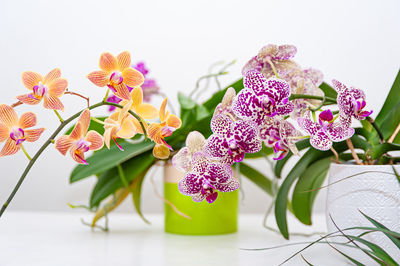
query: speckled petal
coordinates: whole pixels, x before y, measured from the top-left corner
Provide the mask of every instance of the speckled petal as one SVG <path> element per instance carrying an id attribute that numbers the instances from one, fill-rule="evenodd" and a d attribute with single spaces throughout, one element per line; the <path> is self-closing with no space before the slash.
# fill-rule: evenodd
<path id="1" fill-rule="evenodd" d="M 192 196 L 192 200 L 195 202 L 199 202 L 203 201 L 206 197 L 206 194 L 201 194 L 200 192 Z"/>
<path id="2" fill-rule="evenodd" d="M 196 152 L 202 151 L 205 143 L 205 138 L 200 132 L 196 131 L 193 131 L 189 133 L 186 139 L 186 146 L 191 154 L 193 154 Z"/>
<path id="3" fill-rule="evenodd" d="M 224 183 L 218 183 L 214 185 L 215 189 L 222 192 L 230 192 L 235 190 L 239 188 L 240 185 L 238 181 L 233 177 L 232 177 Z"/>
<path id="4" fill-rule="evenodd" d="M 285 81 L 281 79 L 273 78 L 271 78 L 266 81 L 267 86 L 266 84 L 265 90 L 267 90 L 267 94 L 274 99 L 277 104 L 279 104 L 290 96 L 291 92 L 289 84 Z"/>
<path id="5" fill-rule="evenodd" d="M 347 139 L 353 136 L 355 131 L 353 128 L 349 127 L 347 127 L 347 128 L 340 124 L 335 123 L 335 124 L 332 125 L 332 127 L 328 128 L 327 133 L 332 141 L 337 142 L 339 142 Z"/>
<path id="6" fill-rule="evenodd" d="M 210 161 L 203 152 L 198 152 L 192 155 L 192 168 L 193 172 L 195 172 L 201 175 L 205 173 L 207 169 L 208 165 Z"/>
<path id="7" fill-rule="evenodd" d="M 206 141 L 203 150 L 205 154 L 213 158 L 217 158 L 218 159 L 227 157 L 229 149 L 228 144 L 225 138 L 222 136 L 218 134 L 212 134 Z"/>
<path id="8" fill-rule="evenodd" d="M 291 102 L 290 102 L 285 105 L 280 105 L 276 107 L 276 115 L 287 115 L 291 113 L 292 111 L 293 113 L 294 108 L 294 104 Z"/>
<path id="9" fill-rule="evenodd" d="M 231 167 L 225 164 L 217 163 L 209 163 L 207 168 L 207 172 L 205 176 L 209 182 L 213 185 L 220 183 L 224 183 L 226 182 L 233 177 L 233 173 L 232 172 Z"/>
<path id="10" fill-rule="evenodd" d="M 178 170 L 185 173 L 189 171 L 191 168 L 191 155 L 189 151 L 188 147 L 183 147 L 185 148 L 180 149 L 177 154 L 174 155 L 172 159 L 173 166 Z"/>
<path id="11" fill-rule="evenodd" d="M 316 134 L 312 135 L 311 136 L 310 140 L 310 144 L 316 149 L 324 151 L 329 150 L 332 146 L 332 142 L 327 134 L 321 130 L 319 131 L 317 131 Z"/>
<path id="12" fill-rule="evenodd" d="M 323 80 L 324 77 L 322 72 L 320 70 L 312 68 L 308 68 L 303 71 L 306 79 L 310 79 L 314 84 L 314 85 L 318 87 L 319 86 L 322 84 Z"/>
<path id="13" fill-rule="evenodd" d="M 265 117 L 264 112 L 260 105 L 254 92 L 250 89 L 242 89 L 235 98 L 232 107 L 234 114 L 238 117 L 244 119 L 249 119 L 254 120 L 258 124 L 262 124 Z"/>
<path id="14" fill-rule="evenodd" d="M 213 117 L 211 121 L 211 129 L 214 134 L 218 134 L 222 136 L 227 136 L 231 130 L 232 128 L 233 123 L 231 119 L 227 116 L 223 115 L 218 115 L 214 117 Z"/>
<path id="15" fill-rule="evenodd" d="M 345 90 L 349 90 L 349 88 L 345 85 L 339 81 L 334 79 L 333 78 L 332 82 L 334 89 L 339 93 L 341 93 L 345 91 Z"/>
<path id="16" fill-rule="evenodd" d="M 301 128 L 307 132 L 311 135 L 312 135 L 316 134 L 319 128 L 317 123 L 316 123 L 312 121 L 307 117 L 301 117 L 297 119 L 297 121 L 300 127 Z"/>
<path id="17" fill-rule="evenodd" d="M 234 123 L 233 130 L 234 138 L 238 145 L 247 153 L 255 153 L 261 150 L 262 146 L 262 142 L 261 141 L 258 137 L 259 131 L 256 123 L 252 121 L 241 120 Z"/>
<path id="18" fill-rule="evenodd" d="M 293 45 L 279 45 L 276 53 L 273 58 L 273 59 L 278 60 L 284 60 L 293 58 L 296 54 L 297 52 L 297 48 Z"/>
<path id="19" fill-rule="evenodd" d="M 183 194 L 189 196 L 194 194 L 199 193 L 202 187 L 202 182 L 203 178 L 197 173 L 193 172 L 189 172 L 191 173 L 188 173 L 179 181 L 178 186 L 179 191 Z"/>
<path id="20" fill-rule="evenodd" d="M 243 81 L 244 87 L 252 90 L 258 95 L 263 95 L 264 93 L 265 88 L 268 86 L 266 78 L 259 72 L 255 70 L 249 70 L 243 78 Z"/>

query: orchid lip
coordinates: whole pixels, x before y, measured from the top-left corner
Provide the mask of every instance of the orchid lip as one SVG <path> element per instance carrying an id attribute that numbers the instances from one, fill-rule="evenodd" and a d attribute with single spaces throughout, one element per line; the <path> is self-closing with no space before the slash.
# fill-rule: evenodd
<path id="1" fill-rule="evenodd" d="M 118 85 L 122 83 L 123 81 L 123 77 L 121 72 L 113 72 L 110 77 L 110 81 L 112 81 L 112 82 L 117 84 Z"/>
<path id="2" fill-rule="evenodd" d="M 124 150 L 121 145 L 117 142 L 115 137 L 112 138 L 117 147 L 122 151 L 124 151 Z"/>
<path id="3" fill-rule="evenodd" d="M 24 130 L 21 128 L 15 128 L 11 131 L 10 136 L 10 138 L 15 141 L 16 141 L 17 146 L 18 145 L 24 141 L 25 141 L 25 139 Z"/>
<path id="4" fill-rule="evenodd" d="M 107 84 L 107 87 L 114 93 L 116 93 L 116 89 L 112 86 L 113 85 Z"/>

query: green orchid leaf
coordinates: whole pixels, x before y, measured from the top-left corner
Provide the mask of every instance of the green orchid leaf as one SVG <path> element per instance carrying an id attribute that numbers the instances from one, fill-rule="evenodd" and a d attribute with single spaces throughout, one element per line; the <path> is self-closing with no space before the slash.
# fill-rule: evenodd
<path id="1" fill-rule="evenodd" d="M 243 83 L 243 79 L 241 79 L 231 84 L 222 90 L 219 91 L 214 94 L 213 95 L 212 97 L 203 104 L 206 108 L 212 112 L 214 112 L 215 107 L 222 101 L 224 94 L 225 96 L 226 91 L 229 87 L 233 87 L 237 93 L 244 88 Z"/>
<path id="2" fill-rule="evenodd" d="M 313 204 L 316 196 L 319 191 L 318 189 L 324 181 L 327 175 L 331 161 L 330 157 L 317 161 L 312 164 L 301 174 L 295 187 L 293 191 L 292 202 L 292 208 L 295 215 L 301 222 L 308 225 L 312 225 L 311 217 Z"/>
<path id="3" fill-rule="evenodd" d="M 112 194 L 118 189 L 124 186 L 119 175 L 118 171 L 119 170 L 115 167 L 104 172 L 100 175 L 96 184 L 91 194 L 90 199 L 90 207 L 98 207 L 102 200 L 103 200 Z M 126 178 L 129 183 L 133 180 L 152 165 L 155 161 L 151 151 L 147 151 L 139 156 L 134 157 L 130 160 L 126 161 L 121 165 L 124 171 Z"/>
<path id="4" fill-rule="evenodd" d="M 400 103 L 400 69 L 399 71 L 392 86 L 390 91 L 386 99 L 384 104 L 379 113 L 376 117 L 375 121 L 379 127 L 380 126 L 381 126 L 383 122 L 389 113 L 393 110 L 396 105 Z"/>
<path id="5" fill-rule="evenodd" d="M 239 166 L 239 170 L 242 175 L 243 175 L 251 181 L 268 194 L 272 196 L 273 196 L 273 185 L 271 180 L 257 170 L 246 164 L 242 162 L 241 162 Z"/>
<path id="6" fill-rule="evenodd" d="M 335 89 L 333 88 L 328 84 L 324 82 L 318 87 L 325 93 L 323 94 L 327 97 L 335 98 L 336 100 L 337 96 L 337 93 Z"/>
<path id="7" fill-rule="evenodd" d="M 184 94 L 180 92 L 178 92 L 178 101 L 182 109 L 186 109 L 188 110 L 192 109 L 196 106 L 196 102 L 194 101 L 190 98 Z"/>
<path id="8" fill-rule="evenodd" d="M 279 178 L 281 177 L 281 173 L 283 169 L 283 168 L 287 162 L 293 155 L 293 153 L 289 151 L 289 153 L 281 160 L 277 161 L 277 162 L 274 169 L 275 175 Z M 309 142 L 309 139 L 306 139 L 296 142 L 296 146 L 299 151 L 303 150 L 311 146 Z"/>
<path id="9" fill-rule="evenodd" d="M 371 159 L 373 159 L 374 160 L 379 158 L 384 154 L 390 151 L 393 151 L 400 150 L 400 144 L 390 143 L 381 143 L 383 144 L 379 144 L 371 148 L 371 153 L 370 151 Z"/>
<path id="10" fill-rule="evenodd" d="M 116 145 L 111 146 L 109 150 L 105 148 L 95 153 L 91 156 L 87 158 L 88 165 L 79 165 L 74 168 L 70 176 L 70 183 L 74 183 L 87 177 L 101 173 L 110 169 L 132 158 L 152 149 L 154 147 L 154 143 L 148 141 L 146 142 L 141 142 L 136 144 L 132 144 L 127 142 L 122 142 L 121 145 L 124 150 L 125 151 L 121 151 Z"/>
<path id="11" fill-rule="evenodd" d="M 262 145 L 262 149 L 259 152 L 255 153 L 246 153 L 245 155 L 245 159 L 255 159 L 269 156 L 269 155 L 273 154 L 273 148 L 265 146 L 264 142 Z"/>
<path id="12" fill-rule="evenodd" d="M 132 172 L 128 173 L 129 179 L 133 180 L 132 186 L 133 185 L 132 193 L 132 197 L 133 203 L 137 212 L 144 222 L 150 224 L 150 223 L 144 216 L 141 209 L 141 195 L 142 185 L 147 173 L 150 168 L 151 167 L 149 167 L 137 176 L 136 177 L 132 175 Z"/>

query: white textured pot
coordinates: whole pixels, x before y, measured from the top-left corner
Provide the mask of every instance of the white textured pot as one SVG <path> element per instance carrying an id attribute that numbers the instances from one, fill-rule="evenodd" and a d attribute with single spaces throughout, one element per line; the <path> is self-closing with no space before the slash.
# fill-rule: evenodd
<path id="1" fill-rule="evenodd" d="M 332 163 L 329 172 L 329 185 L 328 189 L 326 214 L 328 233 L 338 231 L 331 220 L 330 215 L 340 229 L 358 226 L 363 226 L 374 227 L 359 211 L 364 213 L 394 231 L 400 232 L 400 185 L 394 173 L 391 165 L 369 165 L 335 164 Z M 380 246 L 397 261 L 400 261 L 400 251 L 383 233 L 377 232 L 362 237 Z M 359 250 L 353 248 L 349 248 L 338 245 L 336 247 L 367 265 L 373 265 L 377 263 Z M 363 231 L 346 231 L 352 235 L 357 235 Z M 335 182 L 353 175 L 357 175 L 336 183 Z M 400 173 L 400 167 L 396 165 L 396 170 Z M 332 242 L 340 239 L 332 238 Z"/>

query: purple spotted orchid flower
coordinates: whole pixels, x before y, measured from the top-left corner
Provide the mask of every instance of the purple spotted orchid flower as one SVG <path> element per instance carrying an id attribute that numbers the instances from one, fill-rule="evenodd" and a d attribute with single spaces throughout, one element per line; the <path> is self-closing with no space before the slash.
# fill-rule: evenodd
<path id="1" fill-rule="evenodd" d="M 243 80 L 245 88 L 238 93 L 234 100 L 232 108 L 235 115 L 240 118 L 245 119 L 250 119 L 254 121 L 259 125 L 263 124 L 266 118 L 278 115 L 285 115 L 291 113 L 295 106 L 288 100 L 291 93 L 289 85 L 286 81 L 274 78 L 266 79 L 259 71 L 251 70 L 246 73 Z"/>
<path id="2" fill-rule="evenodd" d="M 260 137 L 264 142 L 267 147 L 273 147 L 274 152 L 279 155 L 273 159 L 275 160 L 280 160 L 284 158 L 288 154 L 289 150 L 292 151 L 293 154 L 298 155 L 298 150 L 295 143 L 302 134 L 289 122 L 283 119 L 274 117 L 266 120 L 266 123 L 265 123 L 259 127 L 260 133 Z"/>
<path id="3" fill-rule="evenodd" d="M 232 164 L 234 162 L 240 162 L 244 159 L 245 153 L 255 153 L 261 150 L 262 146 L 261 140 L 258 137 L 258 131 L 257 124 L 250 120 L 240 120 L 233 122 L 228 116 L 222 115 L 216 115 L 211 122 L 211 129 L 213 133 L 207 140 L 203 150 L 205 154 L 214 159 L 216 159 L 228 164 Z"/>
<path id="4" fill-rule="evenodd" d="M 366 103 L 366 97 L 364 92 L 360 89 L 352 87 L 348 87 L 342 83 L 336 80 L 332 81 L 334 87 L 338 94 L 337 97 L 337 101 L 340 114 L 340 118 L 343 123 L 345 123 L 349 126 L 351 122 L 352 116 L 358 120 L 362 120 L 371 115 L 373 111 L 368 111 L 364 110 Z"/>
<path id="5" fill-rule="evenodd" d="M 143 101 L 146 102 L 150 102 L 151 100 L 152 95 L 156 94 L 158 93 L 160 89 L 155 79 L 151 79 L 147 77 L 149 71 L 145 63 L 143 62 L 138 62 L 137 64 L 132 66 L 135 69 L 142 73 L 145 79 L 142 85 L 141 86 L 143 93 Z M 122 100 L 122 99 L 114 95 L 112 95 L 108 97 L 107 102 L 115 103 L 119 104 Z M 113 112 L 116 108 L 115 106 L 109 106 L 109 109 L 108 107 L 109 112 Z M 134 88 L 127 86 L 127 87 L 130 93 L 133 89 Z"/>
<path id="6" fill-rule="evenodd" d="M 299 67 L 294 61 L 290 60 L 294 57 L 297 52 L 297 48 L 292 45 L 282 45 L 278 46 L 273 44 L 268 44 L 261 49 L 257 55 L 248 61 L 241 71 L 244 76 L 249 70 L 256 70 L 260 72 L 267 78 L 275 76 L 271 65 L 272 63 L 280 76 L 299 68 Z"/>
<path id="7" fill-rule="evenodd" d="M 178 187 L 181 193 L 188 196 L 192 196 L 192 199 L 196 202 L 202 202 L 205 198 L 208 203 L 212 203 L 217 199 L 218 193 L 217 191 L 224 192 L 229 192 L 238 189 L 239 183 L 233 176 L 230 165 L 218 162 L 214 162 L 202 152 L 198 152 L 194 154 L 191 162 L 192 166 L 192 170 L 185 175 L 178 183 Z"/>
<path id="8" fill-rule="evenodd" d="M 188 135 L 186 139 L 186 146 L 179 150 L 177 154 L 173 156 L 172 161 L 173 164 L 175 168 L 182 172 L 186 173 L 190 171 L 192 167 L 191 163 L 193 155 L 198 152 L 202 152 L 205 141 L 205 140 L 204 136 L 200 133 L 196 131 L 191 131 Z"/>
<path id="9" fill-rule="evenodd" d="M 319 115 L 318 123 L 311 120 L 310 116 L 310 112 L 307 112 L 304 117 L 301 117 L 297 119 L 299 126 L 304 130 L 310 134 L 310 144 L 315 148 L 323 151 L 328 150 L 332 147 L 332 142 L 339 142 L 349 138 L 354 134 L 354 129 L 345 124 L 338 122 L 334 122 L 335 119 L 330 109 L 321 112 Z"/>
<path id="10" fill-rule="evenodd" d="M 233 117 L 234 119 L 238 119 L 237 118 L 232 109 L 232 107 L 233 101 L 236 95 L 236 92 L 234 88 L 230 87 L 231 88 L 228 88 L 221 102 L 221 103 L 218 104 L 214 111 L 213 117 L 214 116 L 216 116 L 220 114 L 225 115 L 229 115 Z"/>

